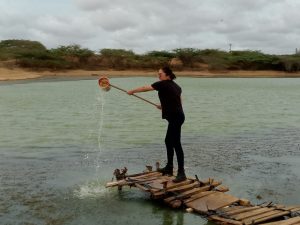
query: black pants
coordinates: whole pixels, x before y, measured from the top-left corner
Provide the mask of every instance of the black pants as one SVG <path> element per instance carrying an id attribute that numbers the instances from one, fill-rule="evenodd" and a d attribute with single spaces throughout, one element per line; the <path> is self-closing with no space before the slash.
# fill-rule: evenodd
<path id="1" fill-rule="evenodd" d="M 185 118 L 184 113 L 180 114 L 167 118 L 168 123 L 169 122 L 167 131 L 165 139 L 165 142 L 167 150 L 167 155 L 168 161 L 167 166 L 172 167 L 173 167 L 173 163 L 174 151 L 175 150 L 177 158 L 178 164 L 178 172 L 180 172 L 184 171 L 184 155 L 183 150 L 181 144 L 181 127 L 184 122 Z"/>

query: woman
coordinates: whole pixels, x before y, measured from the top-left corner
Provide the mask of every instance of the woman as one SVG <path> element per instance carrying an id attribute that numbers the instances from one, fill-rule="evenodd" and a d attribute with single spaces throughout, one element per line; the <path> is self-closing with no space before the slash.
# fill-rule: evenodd
<path id="1" fill-rule="evenodd" d="M 173 80 L 177 78 L 169 67 L 164 67 L 158 70 L 158 77 L 160 81 L 155 82 L 152 85 L 139 87 L 135 89 L 126 92 L 130 95 L 140 92 L 145 92 L 154 90 L 158 91 L 158 95 L 160 100 L 161 105 L 157 107 L 162 110 L 162 118 L 168 120 L 168 127 L 165 139 L 165 141 L 167 152 L 167 165 L 163 168 L 158 170 L 165 175 L 173 175 L 173 163 L 174 149 L 177 157 L 178 165 L 178 172 L 176 177 L 172 182 L 180 182 L 186 180 L 186 177 L 184 169 L 184 155 L 183 150 L 181 144 L 181 127 L 184 122 L 185 118 L 182 106 L 181 95 L 182 91 L 179 85 L 177 85 Z"/>

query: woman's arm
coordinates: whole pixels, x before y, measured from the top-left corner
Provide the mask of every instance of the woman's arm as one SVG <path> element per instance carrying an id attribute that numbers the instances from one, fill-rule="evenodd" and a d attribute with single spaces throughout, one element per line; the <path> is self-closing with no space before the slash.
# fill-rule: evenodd
<path id="1" fill-rule="evenodd" d="M 149 85 L 146 86 L 138 87 L 138 88 L 127 91 L 128 94 L 131 95 L 135 93 L 144 92 L 151 91 L 155 89 L 151 86 Z"/>

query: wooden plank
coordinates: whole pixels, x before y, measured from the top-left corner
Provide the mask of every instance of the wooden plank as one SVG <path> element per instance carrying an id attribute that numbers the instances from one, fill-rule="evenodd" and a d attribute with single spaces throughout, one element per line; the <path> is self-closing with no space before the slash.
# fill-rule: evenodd
<path id="1" fill-rule="evenodd" d="M 233 210 L 229 211 L 230 212 L 224 213 L 228 216 L 232 216 L 238 214 L 247 212 L 251 211 L 262 208 L 258 206 L 253 206 L 255 207 L 246 207 Z"/>
<path id="2" fill-rule="evenodd" d="M 286 207 L 286 206 L 281 204 L 277 204 L 273 206 L 275 209 L 281 209 Z"/>
<path id="3" fill-rule="evenodd" d="M 185 181 L 177 183 L 172 182 L 169 184 L 167 186 L 166 190 L 167 190 L 183 186 L 189 184 L 190 184 L 194 181 L 191 180 L 185 180 Z"/>
<path id="4" fill-rule="evenodd" d="M 145 182 L 157 179 L 160 177 L 163 177 L 160 175 L 156 175 L 158 174 L 150 176 L 149 177 L 145 177 L 142 179 L 138 179 L 128 178 L 121 180 L 112 182 L 108 182 L 106 185 L 106 188 L 118 186 L 132 185 L 132 184 L 140 182 Z"/>
<path id="5" fill-rule="evenodd" d="M 167 185 L 167 188 L 163 190 L 153 191 L 151 191 L 152 195 L 150 196 L 154 199 L 157 199 L 162 197 L 165 196 L 169 189 L 172 189 L 176 187 L 180 187 L 190 183 L 194 181 L 191 180 L 187 180 L 179 183 L 173 183 L 171 180 L 170 185 Z"/>
<path id="6" fill-rule="evenodd" d="M 230 207 L 225 207 L 221 209 L 220 210 L 221 213 L 226 213 L 230 212 L 234 210 L 247 208 L 249 207 L 239 206 L 228 206 Z"/>
<path id="7" fill-rule="evenodd" d="M 148 184 L 148 183 L 156 180 L 159 179 L 164 178 L 162 177 L 150 177 L 152 178 L 147 178 L 146 180 L 146 178 L 142 180 L 128 180 L 126 185 L 142 184 Z"/>
<path id="8" fill-rule="evenodd" d="M 149 172 L 151 171 L 147 171 L 145 172 L 134 174 L 127 175 L 126 177 L 135 177 L 149 174 L 155 173 L 158 171 L 153 171 Z"/>
<path id="9" fill-rule="evenodd" d="M 164 202 L 169 203 L 174 200 L 178 199 L 182 199 L 187 198 L 193 195 L 194 194 L 200 193 L 201 192 L 208 191 L 210 188 L 210 186 L 203 186 L 205 187 L 195 188 L 194 188 L 190 190 L 184 192 L 178 195 L 169 197 L 165 199 L 164 198 Z"/>
<path id="10" fill-rule="evenodd" d="M 196 212 L 203 213 L 207 213 L 209 209 L 210 210 L 216 210 L 223 207 L 230 205 L 238 201 L 239 201 L 239 199 L 233 196 L 219 192 L 215 192 L 215 193 L 196 200 L 191 202 L 187 203 L 187 207 L 193 208 Z"/>
<path id="11" fill-rule="evenodd" d="M 196 194 L 206 191 L 208 191 L 210 188 L 210 186 L 202 186 L 204 187 L 199 187 L 193 188 L 193 189 L 182 193 L 177 196 L 178 198 L 182 198 L 189 197 Z"/>
<path id="12" fill-rule="evenodd" d="M 128 178 L 135 179 L 140 179 L 147 178 L 152 176 L 156 176 L 157 175 L 162 176 L 162 173 L 154 171 L 155 172 L 150 172 L 148 173 L 136 176 L 127 176 Z"/>
<path id="13" fill-rule="evenodd" d="M 130 183 L 125 180 L 118 180 L 120 181 L 108 182 L 105 187 L 107 188 L 111 187 L 120 186 L 128 185 Z"/>
<path id="14" fill-rule="evenodd" d="M 238 225 L 242 225 L 242 222 L 229 219 L 224 218 L 219 216 L 213 215 L 208 218 L 208 219 L 219 222 L 219 223 L 224 224 L 229 224 Z"/>
<path id="15" fill-rule="evenodd" d="M 196 179 L 190 179 L 192 180 L 188 180 L 178 183 L 173 183 L 172 185 L 172 183 L 168 185 L 166 190 L 169 191 L 167 190 L 178 188 L 176 187 L 181 187 L 188 184 L 191 184 L 192 182 L 197 183 L 199 184 Z M 153 196 L 156 197 L 163 196 L 165 193 L 166 195 L 165 191 L 159 191 L 157 190 L 153 192 Z M 215 181 L 214 183 L 215 187 L 221 184 L 221 182 Z M 173 191 L 183 191 L 181 190 L 170 190 Z"/>
<path id="16" fill-rule="evenodd" d="M 129 177 L 131 178 L 126 178 L 127 181 L 134 182 L 142 181 L 153 180 L 165 177 L 160 174 L 153 174 L 153 175 L 145 177 L 139 178 L 133 178 Z"/>
<path id="17" fill-rule="evenodd" d="M 203 181 L 203 184 L 208 185 L 210 184 L 215 180 L 211 178 L 207 178 L 207 179 Z"/>
<path id="18" fill-rule="evenodd" d="M 174 188 L 168 189 L 167 188 L 167 192 L 178 192 L 182 191 L 189 190 L 195 187 L 199 187 L 199 183 L 198 182 L 194 182 L 190 184 L 189 184 Z"/>
<path id="19" fill-rule="evenodd" d="M 300 216 L 296 217 L 295 217 L 285 220 L 277 221 L 275 222 L 265 223 L 261 225 L 293 225 L 300 222 Z"/>
<path id="20" fill-rule="evenodd" d="M 249 213 L 249 211 L 236 214 L 229 216 L 232 218 L 238 220 L 243 220 L 249 217 L 255 216 L 266 212 L 272 211 L 276 210 L 272 208 L 258 208 L 260 209 L 251 210 Z"/>
<path id="21" fill-rule="evenodd" d="M 168 177 L 164 176 L 164 177 L 150 181 L 151 182 L 146 182 L 150 187 L 151 185 L 151 187 L 150 191 L 152 192 L 159 191 L 163 190 L 163 183 L 166 182 L 170 182 L 172 178 L 170 177 Z"/>
<path id="22" fill-rule="evenodd" d="M 252 206 L 251 202 L 249 201 L 251 200 L 245 199 L 240 199 L 238 203 L 239 205 L 244 206 Z"/>
<path id="23" fill-rule="evenodd" d="M 282 213 L 282 211 L 278 210 L 274 210 L 272 211 L 267 211 L 263 213 L 257 214 L 259 215 L 254 215 L 250 217 L 246 218 L 242 220 L 240 220 L 246 224 L 253 223 L 256 221 L 256 220 L 264 218 L 271 216 L 276 215 L 279 213 Z"/>
<path id="24" fill-rule="evenodd" d="M 291 214 L 287 211 L 276 210 L 275 212 L 271 211 L 272 212 L 265 213 L 265 215 L 260 215 L 256 217 L 252 218 L 249 218 L 243 222 L 246 224 L 254 224 L 252 223 L 256 224 L 268 221 L 269 220 L 280 217 Z M 265 217 L 262 217 L 263 216 Z"/>
<path id="25" fill-rule="evenodd" d="M 281 209 L 283 210 L 290 211 L 297 208 L 300 208 L 300 206 L 299 205 L 296 205 L 292 206 L 287 206 Z"/>
<path id="26" fill-rule="evenodd" d="M 155 193 L 163 191 L 164 194 L 165 192 L 165 190 L 171 189 L 177 187 L 192 183 L 193 182 L 192 180 L 188 180 L 178 183 L 176 183 L 172 182 L 172 179 L 169 183 L 168 181 L 167 188 L 164 190 L 157 190 L 152 193 Z"/>
<path id="27" fill-rule="evenodd" d="M 197 199 L 199 199 L 208 195 L 210 195 L 218 192 L 214 191 L 205 191 L 200 193 L 199 193 L 191 196 L 191 197 L 186 200 L 184 200 L 184 202 L 185 204 L 193 201 Z"/>

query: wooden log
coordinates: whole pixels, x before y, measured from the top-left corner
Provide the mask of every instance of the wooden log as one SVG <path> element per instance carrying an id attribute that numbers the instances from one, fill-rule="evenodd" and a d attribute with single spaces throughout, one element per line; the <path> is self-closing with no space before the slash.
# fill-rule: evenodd
<path id="1" fill-rule="evenodd" d="M 284 210 L 289 211 L 293 210 L 297 208 L 300 208 L 300 206 L 299 205 L 296 205 L 292 206 L 287 206 L 281 209 Z"/>
<path id="2" fill-rule="evenodd" d="M 187 190 L 189 190 L 195 187 L 199 187 L 199 183 L 197 182 L 193 182 L 193 183 L 185 185 L 179 187 L 171 188 L 172 189 L 168 188 L 167 191 L 168 192 L 179 192 Z"/>
<path id="3" fill-rule="evenodd" d="M 232 215 L 230 217 L 236 220 L 243 220 L 250 217 L 262 214 L 266 212 L 273 211 L 275 210 L 272 208 L 260 208 L 258 209 L 252 210 L 247 212 L 243 212 L 238 214 Z"/>
<path id="4" fill-rule="evenodd" d="M 242 222 L 229 219 L 224 218 L 216 215 L 213 215 L 211 216 L 207 219 L 211 220 L 219 222 L 217 223 L 226 224 L 241 225 L 242 225 Z"/>
<path id="5" fill-rule="evenodd" d="M 186 181 L 184 183 L 183 181 L 181 185 L 180 183 L 176 185 L 178 187 L 174 187 L 173 185 L 168 186 L 167 189 L 163 190 L 157 191 L 152 192 L 151 198 L 152 197 L 153 199 L 157 199 L 160 198 L 164 196 L 168 193 L 171 191 L 169 190 L 175 190 L 173 189 L 179 188 L 186 185 L 186 182 L 190 183 L 191 182 L 193 181 Z"/>
<path id="6" fill-rule="evenodd" d="M 247 208 L 248 207 L 240 206 L 227 206 L 229 207 L 225 207 L 219 210 L 221 213 L 226 213 L 230 212 L 234 210 Z"/>
<path id="7" fill-rule="evenodd" d="M 134 180 L 146 179 L 151 177 L 155 177 L 162 176 L 162 174 L 158 172 L 153 172 L 139 176 L 129 177 L 126 178 Z"/>
<path id="8" fill-rule="evenodd" d="M 184 192 L 178 195 L 169 197 L 165 199 L 164 200 L 165 203 L 169 203 L 177 199 L 181 199 L 181 200 L 185 198 L 187 198 L 193 195 L 201 192 L 208 191 L 210 188 L 210 186 L 203 186 L 205 187 L 200 187 L 194 188 L 190 190 Z"/>
<path id="9" fill-rule="evenodd" d="M 151 178 L 147 178 L 138 180 L 129 179 L 127 180 L 127 184 L 124 185 L 133 185 L 138 183 L 139 184 L 147 184 L 159 179 L 161 179 L 164 177 L 149 177 Z"/>
<path id="10" fill-rule="evenodd" d="M 126 180 L 118 180 L 120 181 L 108 182 L 105 187 L 107 188 L 111 187 L 120 186 L 128 185 L 131 183 L 126 181 Z"/>
<path id="11" fill-rule="evenodd" d="M 281 209 L 286 207 L 286 206 L 281 204 L 277 204 L 273 206 L 275 209 Z"/>
<path id="12" fill-rule="evenodd" d="M 164 189 L 164 184 L 165 184 L 169 183 L 171 178 L 166 176 L 160 178 L 147 182 L 146 182 L 150 187 L 151 185 L 151 190 L 150 190 L 151 192 L 160 191 Z"/>
<path id="13" fill-rule="evenodd" d="M 208 195 L 210 195 L 216 193 L 216 191 L 205 191 L 200 193 L 199 193 L 191 196 L 191 197 L 186 200 L 184 200 L 185 205 L 186 204 L 193 201 L 197 199 L 199 199 Z"/>
<path id="14" fill-rule="evenodd" d="M 268 221 L 275 218 L 281 217 L 287 215 L 291 214 L 287 211 L 281 212 L 283 211 L 277 210 L 275 212 L 273 211 L 260 215 L 257 216 L 252 218 L 248 218 L 248 219 L 242 221 L 247 225 L 250 224 L 256 224 Z"/>
<path id="15" fill-rule="evenodd" d="M 225 213 L 227 217 L 228 216 L 232 216 L 238 214 L 247 212 L 251 211 L 262 208 L 258 206 L 253 206 L 255 207 L 246 207 L 233 210 L 230 211 Z"/>
<path id="16" fill-rule="evenodd" d="M 162 191 L 164 192 L 169 189 L 170 189 L 181 186 L 192 183 L 194 181 L 190 180 L 188 180 L 178 183 L 173 183 L 171 180 L 167 185 L 167 186 L 166 190 L 159 190 L 154 191 L 153 193 L 161 192 Z"/>
<path id="17" fill-rule="evenodd" d="M 127 175 L 126 177 L 135 177 L 149 174 L 156 173 L 156 171 L 150 171 L 152 172 L 147 171 L 145 172 L 139 173 Z"/>
<path id="18" fill-rule="evenodd" d="M 144 177 L 144 179 L 138 179 L 128 178 L 121 180 L 112 182 L 108 182 L 106 185 L 106 188 L 112 187 L 119 186 L 131 185 L 135 183 L 139 183 L 139 182 L 141 183 L 146 182 L 157 179 L 160 177 L 163 177 L 160 175 L 154 175 L 151 177 L 152 176 L 148 177 Z"/>
<path id="19" fill-rule="evenodd" d="M 203 184 L 206 185 L 210 185 L 214 187 L 218 186 L 218 185 L 222 184 L 222 181 L 215 181 L 214 179 L 210 178 L 206 179 L 208 180 L 203 181 Z"/>
<path id="20" fill-rule="evenodd" d="M 186 203 L 186 206 L 192 208 L 197 212 L 202 213 L 206 213 L 210 210 L 214 210 L 213 211 L 232 204 L 236 202 L 238 202 L 239 199 L 233 196 L 220 192 L 216 192 L 214 193 L 188 203 Z"/>
<path id="21" fill-rule="evenodd" d="M 292 225 L 296 224 L 300 222 L 300 216 L 296 217 L 295 217 L 285 220 L 277 221 L 275 222 L 265 223 L 261 225 Z"/>
<path id="22" fill-rule="evenodd" d="M 215 188 L 216 191 L 223 192 L 228 192 L 229 190 L 229 188 L 225 186 L 221 185 L 223 186 L 219 186 Z M 215 182 L 215 184 L 216 184 L 216 183 Z"/>
<path id="23" fill-rule="evenodd" d="M 244 206 L 251 206 L 251 204 L 249 200 L 247 199 L 240 199 L 239 201 L 239 205 Z"/>
<path id="24" fill-rule="evenodd" d="M 168 188 L 167 191 L 170 192 L 178 192 L 187 191 L 193 188 L 198 187 L 199 187 L 199 183 L 198 182 L 195 182 L 185 185 L 174 188 Z M 218 182 L 215 182 L 214 185 L 216 185 L 216 186 L 222 183 Z"/>

